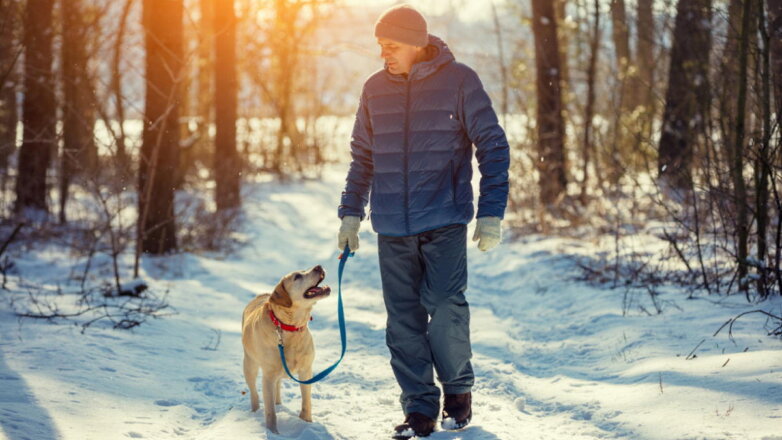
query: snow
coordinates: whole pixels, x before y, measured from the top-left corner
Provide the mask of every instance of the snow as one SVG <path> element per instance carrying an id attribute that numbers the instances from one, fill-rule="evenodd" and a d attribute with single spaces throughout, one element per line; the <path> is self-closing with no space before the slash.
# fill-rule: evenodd
<path id="1" fill-rule="evenodd" d="M 81 326 L 18 318 L 12 312 L 24 306 L 29 290 L 66 291 L 51 296 L 65 309 L 79 283 L 71 279 L 74 257 L 55 245 L 7 251 L 16 268 L 0 298 L 0 439 L 215 439 L 238 438 L 277 439 L 383 439 L 403 420 L 384 338 L 385 315 L 378 271 L 376 239 L 368 223 L 362 223 L 360 250 L 347 263 L 343 292 L 348 336 L 347 352 L 342 363 L 329 377 L 313 386 L 313 423 L 298 419 L 300 400 L 298 384 L 284 380 L 282 405 L 277 407 L 279 436 L 265 430 L 262 411 L 251 413 L 241 365 L 240 319 L 244 305 L 257 294 L 268 292 L 284 273 L 321 264 L 328 271 L 325 283 L 337 288 L 336 210 L 347 166 L 328 167 L 322 180 L 282 184 L 263 179 L 247 184 L 243 195 L 245 222 L 240 235 L 245 242 L 234 254 L 188 254 L 142 259 L 142 279 L 172 306 L 169 316 L 152 319 L 128 332 L 97 323 L 81 333 Z M 457 439 L 778 439 L 782 428 L 782 342 L 767 335 L 761 314 L 745 315 L 734 325 L 732 341 L 725 330 L 713 337 L 714 332 L 729 318 L 758 307 L 779 314 L 781 299 L 750 305 L 741 295 L 726 297 L 697 296 L 691 301 L 681 289 L 663 288 L 656 300 L 667 306 L 662 314 L 648 315 L 637 306 L 655 310 L 643 292 L 633 293 L 635 307 L 623 307 L 624 290 L 588 285 L 574 279 L 580 273 L 573 257 L 594 257 L 600 249 L 591 243 L 553 237 L 527 236 L 482 254 L 471 241 L 468 248 L 473 364 L 476 374 L 471 425 L 458 432 L 436 431 L 432 440 Z M 316 346 L 316 373 L 337 360 L 340 348 L 335 296 L 317 303 L 310 326 Z M 133 286 L 128 276 L 133 256 L 125 255 L 121 261 L 125 286 Z M 96 258 L 93 264 L 110 265 L 108 259 Z"/>
<path id="2" fill-rule="evenodd" d="M 447 418 L 443 419 L 442 424 L 443 429 L 450 430 L 452 430 L 457 429 L 458 425 L 455 420 L 454 418 Z"/>
<path id="3" fill-rule="evenodd" d="M 394 435 L 398 437 L 406 437 L 411 438 L 415 436 L 415 432 L 412 428 L 408 428 L 398 433 L 395 432 L 391 434 L 393 435 L 388 436 L 390 437 Z"/>

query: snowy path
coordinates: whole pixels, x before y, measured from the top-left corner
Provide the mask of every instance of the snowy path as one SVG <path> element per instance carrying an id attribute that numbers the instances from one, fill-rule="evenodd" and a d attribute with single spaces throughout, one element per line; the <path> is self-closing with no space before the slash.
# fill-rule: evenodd
<path id="1" fill-rule="evenodd" d="M 131 332 L 92 328 L 82 336 L 76 327 L 28 321 L 17 322 L 3 302 L 0 311 L 0 439 L 63 439 L 221 439 L 244 438 L 295 439 L 384 439 L 401 417 L 384 339 L 385 316 L 377 267 L 376 240 L 367 223 L 362 226 L 360 250 L 346 268 L 344 295 L 348 325 L 348 352 L 339 369 L 313 389 L 313 424 L 298 420 L 299 390 L 291 381 L 284 382 L 283 405 L 278 409 L 280 436 L 265 432 L 262 414 L 251 414 L 241 370 L 240 318 L 243 307 L 256 294 L 269 291 L 283 273 L 322 264 L 328 272 L 326 283 L 336 289 L 336 206 L 343 170 L 335 170 L 322 181 L 284 185 L 268 183 L 248 184 L 245 196 L 247 245 L 229 259 L 187 254 L 143 261 L 145 275 L 159 291 L 167 289 L 176 315 L 150 322 Z M 557 439 L 782 439 L 782 342 L 763 336 L 762 321 L 749 317 L 735 328 L 736 344 L 711 333 L 729 317 L 751 308 L 735 297 L 718 306 L 704 300 L 686 301 L 680 292 L 666 293 L 661 299 L 676 302 L 663 315 L 622 317 L 622 291 L 592 288 L 568 279 L 578 271 L 569 255 L 595 252 L 584 245 L 554 238 L 507 244 L 488 254 L 469 247 L 469 291 L 476 386 L 474 393 L 474 423 L 462 432 L 435 432 L 432 440 Z M 335 289 L 332 297 L 317 304 L 311 325 L 317 350 L 315 370 L 319 371 L 339 357 Z M 15 255 L 21 272 L 43 284 L 62 282 L 74 261 L 54 251 Z M 683 359 L 704 338 L 694 360 Z M 203 349 L 214 344 L 219 331 L 218 350 Z"/>

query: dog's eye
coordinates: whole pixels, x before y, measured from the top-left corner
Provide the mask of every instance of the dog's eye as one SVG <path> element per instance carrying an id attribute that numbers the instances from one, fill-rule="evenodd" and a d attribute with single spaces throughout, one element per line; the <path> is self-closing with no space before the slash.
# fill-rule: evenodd
<path id="1" fill-rule="evenodd" d="M 296 274 L 294 278 L 296 279 L 294 280 L 298 280 L 302 278 L 302 275 L 300 274 Z"/>

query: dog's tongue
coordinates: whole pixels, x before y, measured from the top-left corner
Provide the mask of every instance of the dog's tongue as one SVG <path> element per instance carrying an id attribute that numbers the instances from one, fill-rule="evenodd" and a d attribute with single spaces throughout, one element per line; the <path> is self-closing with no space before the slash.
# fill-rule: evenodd
<path id="1" fill-rule="evenodd" d="M 327 286 L 316 286 L 307 290 L 308 295 L 309 297 L 313 297 L 323 295 L 327 293 L 330 293 L 330 288 Z"/>

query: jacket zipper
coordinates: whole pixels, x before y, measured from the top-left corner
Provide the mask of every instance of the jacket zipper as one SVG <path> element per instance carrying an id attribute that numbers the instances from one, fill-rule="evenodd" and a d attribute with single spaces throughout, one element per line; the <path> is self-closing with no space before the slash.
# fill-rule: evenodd
<path id="1" fill-rule="evenodd" d="M 410 96 L 411 80 L 408 78 L 406 82 L 405 121 L 404 126 L 404 171 L 403 175 L 404 185 L 404 201 L 406 234 L 410 236 L 409 193 L 409 184 L 408 179 L 409 163 L 409 136 L 410 104 Z"/>

